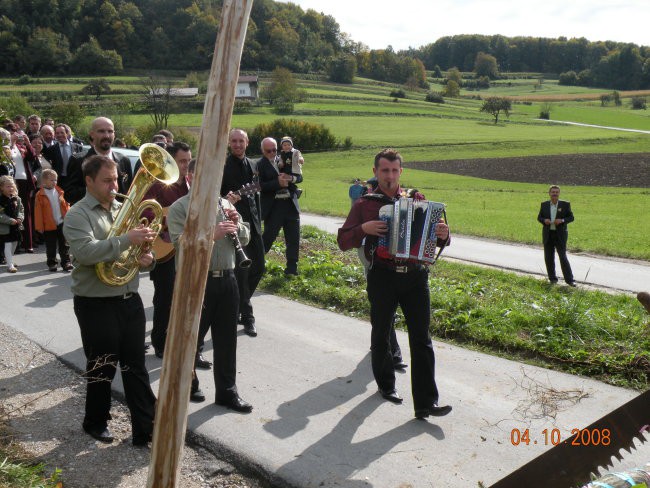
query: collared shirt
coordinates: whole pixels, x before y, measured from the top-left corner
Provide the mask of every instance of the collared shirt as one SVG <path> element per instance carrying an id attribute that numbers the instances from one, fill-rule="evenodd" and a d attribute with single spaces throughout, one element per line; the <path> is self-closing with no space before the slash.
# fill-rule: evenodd
<path id="1" fill-rule="evenodd" d="M 88 297 L 108 297 L 137 292 L 139 283 L 138 273 L 128 284 L 121 286 L 109 286 L 100 281 L 96 273 L 95 267 L 97 263 L 114 261 L 131 246 L 127 234 L 107 238 L 108 234 L 121 206 L 116 200 L 111 203 L 110 210 L 105 209 L 91 193 L 86 193 L 85 197 L 78 201 L 67 213 L 64 219 L 63 233 L 69 245 L 75 267 L 72 273 L 72 283 L 71 288 L 74 295 Z"/>
<path id="2" fill-rule="evenodd" d="M 167 223 L 172 241 L 178 251 L 188 212 L 191 193 L 179 199 L 171 205 L 167 218 Z M 230 270 L 235 268 L 236 260 L 234 246 L 230 238 L 227 236 L 214 242 L 210 263 L 209 271 Z M 250 232 L 248 224 L 242 221 L 240 216 L 238 228 L 238 236 L 242 247 L 249 243 L 250 236 Z M 234 206 L 226 199 L 220 198 L 221 203 L 225 209 L 234 209 Z M 216 217 L 216 222 L 218 223 L 224 220 L 222 213 L 218 211 Z M 180 256 L 177 252 L 176 257 Z"/>
<path id="3" fill-rule="evenodd" d="M 551 223 L 550 226 L 550 230 L 556 230 L 555 222 L 557 214 L 558 206 L 559 202 L 554 204 L 551 200 L 550 205 L 550 219 Z"/>
<path id="4" fill-rule="evenodd" d="M 53 219 L 57 226 L 63 222 L 63 219 L 61 214 L 61 210 L 60 195 L 56 188 L 42 188 L 49 201 L 51 206 Z"/>

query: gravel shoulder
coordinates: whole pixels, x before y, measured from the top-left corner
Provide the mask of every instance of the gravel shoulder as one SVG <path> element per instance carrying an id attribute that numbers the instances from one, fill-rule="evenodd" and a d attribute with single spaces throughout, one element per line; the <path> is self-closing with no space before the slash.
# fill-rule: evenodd
<path id="1" fill-rule="evenodd" d="M 146 486 L 150 449 L 131 446 L 129 417 L 127 407 L 119 401 L 113 401 L 111 429 L 117 440 L 112 444 L 102 444 L 87 436 L 81 428 L 85 395 L 85 382 L 78 372 L 71 369 L 20 333 L 0 322 L 0 421 L 7 424 L 15 442 L 19 443 L 36 461 L 45 463 L 50 474 L 56 467 L 62 471 L 60 478 L 66 488 L 104 487 L 117 488 L 142 488 Z M 202 447 L 186 445 L 183 455 L 179 487 L 188 488 L 262 488 L 258 482 L 241 474 L 231 465 L 217 458 Z"/>

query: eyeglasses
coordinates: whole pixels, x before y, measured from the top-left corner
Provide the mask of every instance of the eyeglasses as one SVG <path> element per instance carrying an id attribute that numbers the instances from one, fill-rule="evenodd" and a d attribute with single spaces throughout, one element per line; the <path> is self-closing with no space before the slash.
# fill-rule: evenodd
<path id="1" fill-rule="evenodd" d="M 271 149 L 266 149 L 265 148 L 264 153 L 276 153 L 277 151 L 277 149 L 275 148 Z"/>

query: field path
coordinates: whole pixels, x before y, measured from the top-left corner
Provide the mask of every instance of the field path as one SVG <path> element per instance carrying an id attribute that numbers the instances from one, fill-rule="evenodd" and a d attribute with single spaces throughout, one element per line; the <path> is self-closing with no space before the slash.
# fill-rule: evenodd
<path id="1" fill-rule="evenodd" d="M 572 125 L 585 127 L 589 127 L 603 129 L 620 131 L 638 133 L 646 134 L 650 134 L 649 130 L 632 129 L 626 128 L 614 127 L 597 125 L 582 123 L 567 121 L 553 120 L 539 119 L 535 120 L 542 121 L 552 123 L 556 123 L 568 125 Z"/>

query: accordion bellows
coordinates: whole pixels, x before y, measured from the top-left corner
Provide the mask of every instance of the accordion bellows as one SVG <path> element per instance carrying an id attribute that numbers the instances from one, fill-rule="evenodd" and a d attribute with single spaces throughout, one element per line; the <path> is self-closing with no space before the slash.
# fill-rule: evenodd
<path id="1" fill-rule="evenodd" d="M 376 252 L 378 256 L 384 259 L 397 259 L 429 263 L 434 263 L 437 240 L 435 233 L 437 224 L 444 214 L 445 207 L 443 203 L 423 200 L 414 200 L 410 198 L 401 198 L 391 205 L 385 205 L 380 209 L 379 218 L 387 223 L 389 229 L 386 235 L 379 238 Z"/>

